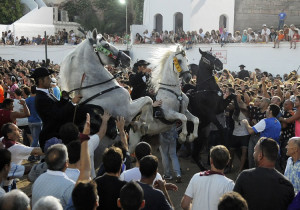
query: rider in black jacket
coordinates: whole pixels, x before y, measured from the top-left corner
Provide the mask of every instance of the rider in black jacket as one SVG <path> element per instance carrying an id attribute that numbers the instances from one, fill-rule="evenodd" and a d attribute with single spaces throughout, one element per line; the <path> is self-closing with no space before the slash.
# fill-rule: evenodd
<path id="1" fill-rule="evenodd" d="M 137 99 L 141 97 L 149 95 L 149 94 L 147 91 L 147 83 L 149 79 L 150 76 L 149 75 L 151 71 L 148 67 L 148 66 L 150 63 L 144 60 L 139 60 L 138 62 L 134 64 L 133 69 L 136 73 L 131 74 L 129 78 L 130 83 L 132 87 L 131 97 L 133 101 L 134 100 Z"/>

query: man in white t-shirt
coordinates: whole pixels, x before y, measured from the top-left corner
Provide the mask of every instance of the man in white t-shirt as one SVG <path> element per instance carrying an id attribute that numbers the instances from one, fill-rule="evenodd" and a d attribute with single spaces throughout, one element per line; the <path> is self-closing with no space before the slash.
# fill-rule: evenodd
<path id="1" fill-rule="evenodd" d="M 147 31 L 149 30 L 145 30 L 144 34 L 143 32 L 145 43 L 149 43 L 150 45 L 151 41 L 151 34 Z"/>
<path id="2" fill-rule="evenodd" d="M 185 210 L 189 210 L 192 201 L 192 210 L 217 210 L 220 197 L 225 193 L 233 190 L 234 186 L 234 181 L 224 176 L 224 169 L 228 163 L 230 158 L 230 154 L 228 150 L 225 146 L 220 145 L 213 147 L 210 151 L 210 158 L 211 170 L 198 173 L 195 174 L 192 178 L 181 201 L 181 207 Z"/>
<path id="3" fill-rule="evenodd" d="M 2 126 L 1 133 L 2 133 L 4 137 L 2 140 L 3 145 L 4 143 L 5 148 L 9 150 L 12 154 L 12 162 L 19 165 L 21 164 L 23 160 L 27 159 L 31 155 L 39 156 L 44 154 L 43 153 L 40 147 L 29 147 L 22 144 L 20 142 L 21 135 L 20 130 L 15 124 L 11 123 L 7 123 Z"/>
<path id="4" fill-rule="evenodd" d="M 263 24 L 263 26 L 261 34 L 263 37 L 263 42 L 266 42 L 266 44 L 269 40 L 269 36 L 271 32 L 269 28 L 267 28 L 266 24 Z"/>
<path id="5" fill-rule="evenodd" d="M 141 143 L 138 143 L 135 149 L 135 157 L 137 158 L 136 167 L 133 168 L 125 171 L 120 175 L 120 179 L 128 182 L 131 181 L 140 181 L 141 177 L 141 174 L 139 168 L 139 161 L 144 157 L 148 155 L 151 155 L 151 147 L 148 143 L 144 142 L 139 142 Z M 157 180 L 162 180 L 161 174 L 157 173 L 153 183 Z"/>
<path id="6" fill-rule="evenodd" d="M 11 162 L 17 165 L 21 165 L 23 160 L 27 160 L 30 155 L 39 156 L 43 155 L 43 153 L 40 147 L 30 147 L 26 146 L 21 143 L 20 144 L 21 135 L 20 130 L 15 124 L 11 123 L 7 123 L 2 126 L 1 133 L 3 134 L 4 138 L 2 139 L 2 143 L 5 147 L 7 149 L 11 152 L 12 156 L 11 157 Z M 10 181 L 5 181 L 4 185 L 8 187 L 9 191 L 13 181 L 14 180 L 8 180 Z"/>

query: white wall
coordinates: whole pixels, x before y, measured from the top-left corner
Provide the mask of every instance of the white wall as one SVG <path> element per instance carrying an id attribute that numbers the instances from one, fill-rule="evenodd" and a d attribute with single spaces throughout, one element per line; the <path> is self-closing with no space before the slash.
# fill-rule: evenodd
<path id="1" fill-rule="evenodd" d="M 191 6 L 190 4 L 190 0 L 145 0 L 144 4 L 143 25 L 145 25 L 150 32 L 154 29 L 155 23 L 155 15 L 159 13 L 163 16 L 163 30 L 167 30 L 170 31 L 175 29 L 174 26 L 174 14 L 180 11 L 183 15 L 183 30 L 186 31 L 190 30 L 190 10 Z"/>
<path id="2" fill-rule="evenodd" d="M 220 16 L 224 14 L 228 17 L 228 27 L 227 27 L 230 32 L 233 32 L 234 26 L 234 14 L 235 0 L 170 0 L 145 0 L 144 5 L 144 9 L 143 24 L 147 27 L 149 31 L 153 30 L 155 22 L 154 21 L 154 16 L 159 13 L 163 16 L 163 30 L 174 30 L 174 14 L 177 12 L 181 12 L 183 15 L 183 31 L 190 31 L 194 30 L 199 31 L 200 27 L 204 29 L 204 31 L 209 31 L 213 29 L 219 29 L 219 20 Z"/>
<path id="3" fill-rule="evenodd" d="M 219 19 L 221 15 L 225 14 L 228 18 L 227 17 L 228 23 L 228 28 L 227 26 L 228 31 L 232 33 L 234 29 L 234 16 L 235 0 L 198 0 L 192 2 L 191 16 L 191 20 L 190 22 L 191 26 L 190 30 L 194 30 L 199 31 L 200 28 L 203 28 L 205 34 L 206 31 L 211 31 L 212 29 L 219 30 Z"/>
<path id="4" fill-rule="evenodd" d="M 282 75 L 298 68 L 299 64 L 300 51 L 300 47 L 296 49 L 289 49 L 289 43 L 281 43 L 280 48 L 272 49 L 272 43 L 268 44 L 231 44 L 221 48 L 220 45 L 215 44 L 205 45 L 204 44 L 195 46 L 190 50 L 186 51 L 189 62 L 189 64 L 193 63 L 198 64 L 200 59 L 199 48 L 200 46 L 202 50 L 209 50 L 212 48 L 214 53 L 220 53 L 224 56 L 223 61 L 225 62 L 224 67 L 232 71 L 239 71 L 239 64 L 244 64 L 247 70 L 253 71 L 255 68 L 259 68 L 263 71 L 267 71 L 274 74 L 280 74 Z M 45 51 L 44 46 L 0 46 L 0 57 L 5 59 L 26 60 L 41 60 L 45 59 Z M 171 48 L 175 49 L 176 45 L 166 45 L 144 44 L 142 45 L 135 45 L 131 46 L 130 53 L 132 60 L 132 64 L 138 60 L 136 59 L 143 59 L 148 60 L 158 53 L 159 48 L 167 49 Z M 68 46 L 48 46 L 48 57 L 56 63 L 60 63 L 66 55 L 72 51 L 76 46 L 66 45 Z M 126 45 L 116 45 L 118 49 L 126 50 Z"/>
<path id="5" fill-rule="evenodd" d="M 18 36 L 19 40 L 21 36 L 28 37 L 31 41 L 32 37 L 37 37 L 38 35 L 42 35 L 40 36 L 44 37 L 44 31 L 46 31 L 47 35 L 54 35 L 55 33 L 55 26 L 53 25 L 35 24 L 23 23 L 15 23 L 13 29 L 16 38 Z"/>
<path id="6" fill-rule="evenodd" d="M 39 9 L 35 9 L 25 15 L 19 19 L 16 23 L 22 23 L 39 24 L 45 24 L 43 25 L 49 24 L 53 24 L 53 8 L 51 7 L 43 7 Z"/>

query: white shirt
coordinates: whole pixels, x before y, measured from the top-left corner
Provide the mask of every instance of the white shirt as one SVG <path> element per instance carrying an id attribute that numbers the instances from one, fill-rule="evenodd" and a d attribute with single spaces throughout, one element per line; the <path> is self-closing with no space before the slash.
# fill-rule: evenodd
<path id="1" fill-rule="evenodd" d="M 245 136 L 249 135 L 249 133 L 246 127 L 242 121 L 243 119 L 247 119 L 245 115 L 241 112 L 240 113 L 238 119 L 238 121 L 234 120 L 234 126 L 233 135 L 236 136 Z"/>
<path id="2" fill-rule="evenodd" d="M 135 181 L 140 181 L 141 177 L 141 173 L 140 172 L 139 167 L 134 167 L 134 168 L 124 171 L 123 172 L 120 176 L 120 179 L 125 181 L 128 182 L 132 180 Z M 160 174 L 158 173 L 157 172 L 156 177 L 153 182 L 153 185 L 156 180 L 162 180 L 162 178 Z"/>
<path id="3" fill-rule="evenodd" d="M 206 176 L 202 176 L 201 177 L 199 173 L 196 173 L 192 178 L 190 181 L 185 193 L 187 196 L 193 199 L 192 206 L 192 210 L 217 210 L 218 208 L 218 203 L 221 196 L 225 193 L 233 190 L 234 186 L 234 184 L 233 180 L 229 179 L 226 177 L 222 175 L 217 174 Z"/>
<path id="4" fill-rule="evenodd" d="M 47 196 L 53 196 L 60 200 L 61 204 L 62 204 L 63 208 L 65 208 L 69 201 L 71 197 L 75 182 L 68 178 L 66 174 L 64 172 L 60 171 L 53 171 L 48 169 L 47 172 L 44 173 L 37 178 L 33 185 L 32 190 L 32 206 L 34 206 L 37 201 L 42 197 Z"/>
<path id="5" fill-rule="evenodd" d="M 14 106 L 13 111 L 20 112 L 24 112 L 24 108 L 19 102 L 21 101 L 18 99 L 14 99 L 13 106 Z M 17 118 L 16 121 L 16 125 L 19 126 L 24 126 L 28 125 L 28 118 L 26 117 L 24 118 Z"/>
<path id="6" fill-rule="evenodd" d="M 67 168 L 65 172 L 68 177 L 75 182 L 77 182 L 78 178 L 80 174 L 80 171 L 78 169 L 74 168 Z"/>
<path id="7" fill-rule="evenodd" d="M 29 147 L 22 144 L 16 144 L 7 149 L 11 152 L 12 156 L 11 162 L 12 162 L 18 165 L 21 165 L 23 160 L 28 159 L 31 153 L 34 148 L 35 147 Z"/>
<path id="8" fill-rule="evenodd" d="M 269 33 L 271 33 L 269 28 L 266 28 L 266 30 L 264 29 L 262 29 L 261 35 L 265 36 L 263 35 L 268 36 L 271 34 Z"/>
<path id="9" fill-rule="evenodd" d="M 90 138 L 88 142 L 88 147 L 90 156 L 91 166 L 91 176 L 93 180 L 96 176 L 94 164 L 94 152 L 99 145 L 100 140 L 98 134 L 93 134 L 95 135 L 90 136 Z"/>
<path id="10" fill-rule="evenodd" d="M 44 92 L 49 95 L 50 94 L 48 89 L 38 88 L 35 89 L 43 92 Z"/>

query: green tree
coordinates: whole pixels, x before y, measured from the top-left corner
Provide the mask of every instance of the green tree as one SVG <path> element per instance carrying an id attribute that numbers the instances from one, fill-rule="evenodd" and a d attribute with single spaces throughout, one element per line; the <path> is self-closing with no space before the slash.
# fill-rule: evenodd
<path id="1" fill-rule="evenodd" d="M 23 6 L 20 1 L 21 0 L 0 0 L 0 24 L 11 24 L 23 16 Z"/>
<path id="2" fill-rule="evenodd" d="M 99 32 L 104 33 L 113 34 L 117 34 L 122 35 L 126 30 L 126 9 L 125 5 L 122 5 L 119 0 L 71 0 L 64 4 L 62 8 L 68 11 L 69 16 L 71 21 L 75 15 L 80 17 L 79 23 L 87 30 L 92 30 L 93 28 L 97 28 Z M 144 0 L 127 0 L 128 24 L 128 32 L 130 25 L 135 24 L 142 24 L 143 19 L 143 4 Z"/>

